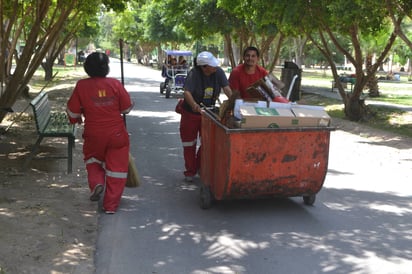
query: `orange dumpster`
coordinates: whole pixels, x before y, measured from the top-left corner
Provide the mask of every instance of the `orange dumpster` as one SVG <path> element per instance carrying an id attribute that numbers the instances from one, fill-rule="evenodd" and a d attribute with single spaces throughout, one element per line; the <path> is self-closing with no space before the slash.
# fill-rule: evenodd
<path id="1" fill-rule="evenodd" d="M 329 144 L 331 127 L 277 128 L 230 129 L 221 123 L 211 111 L 207 110 L 202 113 L 201 148 L 201 161 L 200 178 L 202 183 L 200 189 L 200 207 L 204 209 L 210 208 L 214 200 L 240 199 L 250 199 L 276 197 L 291 197 L 302 196 L 305 204 L 312 205 L 325 180 L 328 164 Z"/>

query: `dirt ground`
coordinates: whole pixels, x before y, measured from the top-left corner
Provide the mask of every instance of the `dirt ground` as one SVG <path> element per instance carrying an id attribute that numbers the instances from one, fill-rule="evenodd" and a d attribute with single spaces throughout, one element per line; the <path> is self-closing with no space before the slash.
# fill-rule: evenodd
<path id="1" fill-rule="evenodd" d="M 15 112 L 7 117 L 0 126 L 1 135 L 0 140 L 0 245 L 0 274 L 7 273 L 77 273 L 85 274 L 94 272 L 93 261 L 97 234 L 98 210 L 98 205 L 88 200 L 89 192 L 87 187 L 86 176 L 82 159 L 82 149 L 81 131 L 78 132 L 78 138 L 74 151 L 73 174 L 66 174 L 67 161 L 63 159 L 37 159 L 32 162 L 28 171 L 22 172 L 22 164 L 29 150 L 37 139 L 30 109 L 20 116 L 20 112 L 27 106 L 29 99 L 21 99 L 15 106 Z M 412 147 L 412 142 L 411 138 L 404 138 L 363 126 L 359 124 L 338 119 L 334 119 L 332 124 L 341 130 L 379 141 L 396 139 L 397 147 Z M 41 156 L 61 155 L 66 153 L 67 143 L 65 139 L 45 140 L 41 146 Z M 63 110 L 68 97 L 70 93 L 67 88 L 50 91 L 49 96 L 51 102 L 58 110 Z M 13 120 L 15 122 L 5 134 L 4 132 Z"/>
<path id="2" fill-rule="evenodd" d="M 29 99 L 20 99 L 13 108 L 15 112 L 9 115 L 5 121 L 0 125 L 0 217 L 0 274 L 25 273 L 94 273 L 93 260 L 97 233 L 98 207 L 97 203 L 89 201 L 89 194 L 82 157 L 81 131 L 78 132 L 73 158 L 73 174 L 67 174 L 67 160 L 56 158 L 44 158 L 48 156 L 63 156 L 67 154 L 67 139 L 44 139 L 41 145 L 39 157 L 32 161 L 29 168 L 26 172 L 22 172 L 22 165 L 26 156 L 38 137 L 35 132 L 34 122 L 31 117 L 31 107 L 23 115 L 19 114 L 29 103 Z M 50 100 L 57 109 L 64 110 L 65 103 L 70 93 L 66 88 L 48 93 Z M 16 122 L 4 133 L 12 121 Z"/>

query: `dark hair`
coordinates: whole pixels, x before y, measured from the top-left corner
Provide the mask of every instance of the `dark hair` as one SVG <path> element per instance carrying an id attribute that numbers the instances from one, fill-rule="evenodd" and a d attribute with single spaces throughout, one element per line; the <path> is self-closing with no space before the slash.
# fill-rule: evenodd
<path id="1" fill-rule="evenodd" d="M 244 50 L 243 55 L 244 57 L 246 54 L 246 52 L 251 51 L 255 51 L 258 58 L 260 55 L 259 51 L 256 47 L 252 46 L 250 46 L 248 47 Z"/>
<path id="2" fill-rule="evenodd" d="M 87 57 L 84 63 L 84 68 L 87 74 L 91 77 L 105 77 L 109 72 L 109 59 L 107 55 L 103 53 L 99 52 L 94 52 L 87 56 Z"/>

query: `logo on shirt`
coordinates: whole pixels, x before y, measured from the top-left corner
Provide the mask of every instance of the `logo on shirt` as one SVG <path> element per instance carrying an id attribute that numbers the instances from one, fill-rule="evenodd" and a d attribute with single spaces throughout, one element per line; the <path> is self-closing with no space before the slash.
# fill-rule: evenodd
<path id="1" fill-rule="evenodd" d="M 106 90 L 102 89 L 103 90 L 98 90 L 97 96 L 92 98 L 93 101 L 95 105 L 100 107 L 109 106 L 113 105 L 116 99 L 114 96 L 112 96 L 108 95 Z"/>
<path id="2" fill-rule="evenodd" d="M 211 99 L 213 96 L 213 88 L 211 87 L 207 87 L 206 89 L 205 87 L 204 99 Z"/>
<path id="3" fill-rule="evenodd" d="M 98 90 L 98 97 L 106 97 L 106 90 Z"/>

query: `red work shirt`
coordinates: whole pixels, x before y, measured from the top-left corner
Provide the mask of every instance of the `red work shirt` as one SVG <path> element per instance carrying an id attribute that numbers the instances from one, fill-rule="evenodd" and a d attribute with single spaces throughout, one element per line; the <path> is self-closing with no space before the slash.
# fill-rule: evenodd
<path id="1" fill-rule="evenodd" d="M 268 75 L 268 72 L 262 67 L 257 65 L 256 68 L 255 73 L 251 74 L 246 73 L 245 71 L 244 64 L 241 64 L 234 68 L 229 77 L 229 83 L 232 90 L 236 90 L 240 92 L 240 95 L 242 99 L 249 99 L 251 98 L 247 92 L 246 91 L 247 88 L 257 81 Z"/>
<path id="2" fill-rule="evenodd" d="M 90 77 L 92 78 L 83 79 L 78 81 L 72 94 L 67 104 L 67 110 L 72 122 L 83 114 L 85 125 L 85 131 L 96 132 L 96 131 L 105 132 L 109 129 L 115 129 L 120 127 L 124 127 L 122 112 L 128 109 L 132 106 L 131 100 L 129 95 L 121 83 L 117 79 L 104 77 Z"/>

